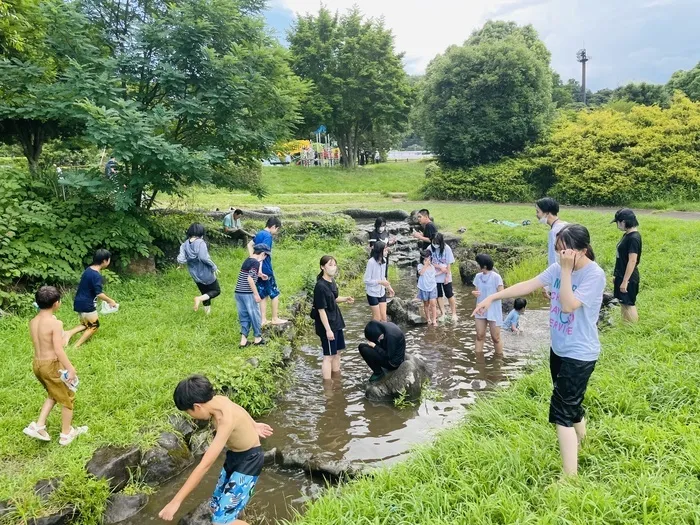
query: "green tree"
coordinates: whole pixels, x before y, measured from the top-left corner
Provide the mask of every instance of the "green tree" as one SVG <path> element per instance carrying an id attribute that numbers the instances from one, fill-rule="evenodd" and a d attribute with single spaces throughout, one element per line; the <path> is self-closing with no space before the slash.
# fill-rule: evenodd
<path id="1" fill-rule="evenodd" d="M 670 102 L 670 97 L 664 85 L 642 82 L 640 83 L 631 83 L 618 87 L 613 91 L 612 100 L 624 100 L 647 106 L 658 105 L 667 108 Z"/>
<path id="2" fill-rule="evenodd" d="M 433 60 L 428 66 L 421 98 L 421 113 L 428 146 L 438 155 L 442 163 L 452 166 L 465 166 L 494 161 L 522 150 L 528 144 L 536 140 L 544 130 L 552 113 L 552 76 L 548 60 L 549 56 L 533 38 L 536 34 L 531 27 L 521 28 L 511 24 L 489 23 L 481 31 L 477 31 L 463 46 L 453 46 Z"/>
<path id="3" fill-rule="evenodd" d="M 0 140 L 7 143 L 19 142 L 31 171 L 36 172 L 44 142 L 53 138 L 78 134 L 84 125 L 84 116 L 74 105 L 75 101 L 88 96 L 101 103 L 110 91 L 104 89 L 106 66 L 101 51 L 94 43 L 89 25 L 73 4 L 66 4 L 61 0 L 50 0 L 38 6 L 27 3 L 22 12 L 15 11 L 15 20 L 23 20 L 15 25 L 16 29 L 12 48 L 6 40 L 0 62 Z"/>
<path id="4" fill-rule="evenodd" d="M 576 100 L 572 91 L 567 84 L 564 84 L 560 76 L 557 72 L 552 71 L 552 101 L 558 109 L 570 107 L 574 104 Z"/>
<path id="5" fill-rule="evenodd" d="M 693 69 L 687 71 L 681 70 L 675 72 L 669 81 L 666 86 L 668 91 L 672 94 L 674 91 L 679 90 L 686 94 L 691 100 L 696 101 L 700 100 L 700 61 Z"/>
<path id="6" fill-rule="evenodd" d="M 322 6 L 317 15 L 299 16 L 288 35 L 293 69 L 298 75 L 312 84 L 309 101 L 305 104 L 304 124 L 300 129 L 302 136 L 323 123 L 337 141 L 341 150 L 345 167 L 355 167 L 360 147 L 371 147 L 393 141 L 407 124 L 411 91 L 402 63 L 402 55 L 395 52 L 393 34 L 385 28 L 382 20 L 365 19 L 356 7 L 340 17 Z"/>
<path id="7" fill-rule="evenodd" d="M 137 206 L 150 206 L 159 191 L 177 192 L 184 186 L 197 182 L 211 182 L 231 186 L 239 185 L 238 167 L 259 165 L 259 159 L 268 156 L 274 143 L 289 136 L 299 117 L 299 100 L 304 87 L 288 66 L 286 52 L 266 31 L 258 2 L 254 0 L 188 0 L 176 3 L 143 2 L 133 5 L 115 0 L 92 0 L 83 4 L 86 13 L 103 31 L 105 46 L 113 51 L 118 67 L 121 100 L 114 100 L 108 109 L 89 103 L 83 106 L 90 116 L 88 135 L 96 144 L 111 148 L 120 164 L 118 185 L 126 186 L 125 195 Z"/>

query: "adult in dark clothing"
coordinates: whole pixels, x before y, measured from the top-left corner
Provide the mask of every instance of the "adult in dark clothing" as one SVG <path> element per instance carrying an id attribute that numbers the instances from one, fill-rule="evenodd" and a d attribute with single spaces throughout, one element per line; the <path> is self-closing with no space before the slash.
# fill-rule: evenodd
<path id="1" fill-rule="evenodd" d="M 418 242 L 419 253 L 422 254 L 425 250 L 429 249 L 435 236 L 438 232 L 437 228 L 431 219 L 429 210 L 425 209 L 421 209 L 416 216 L 421 227 L 421 231 L 416 231 L 412 234 L 414 238 L 418 239 L 419 243 Z M 419 256 L 418 264 L 422 263 L 422 257 L 420 254 Z"/>
<path id="2" fill-rule="evenodd" d="M 620 301 L 623 320 L 627 322 L 638 322 L 638 316 L 636 305 L 636 298 L 638 293 L 640 280 L 638 268 L 641 259 L 642 249 L 642 238 L 637 228 L 639 224 L 635 214 L 631 209 L 621 209 L 616 212 L 613 221 L 624 234 L 617 246 L 616 260 L 614 272 L 614 297 Z"/>
<path id="3" fill-rule="evenodd" d="M 393 323 L 389 322 L 370 321 L 366 326 L 364 332 L 368 342 L 359 344 L 359 352 L 373 373 L 369 380 L 373 382 L 382 378 L 387 370 L 396 370 L 403 362 L 405 358 L 405 336 L 399 327 Z"/>
<path id="4" fill-rule="evenodd" d="M 371 251 L 374 245 L 378 241 L 383 241 L 387 246 L 391 246 L 396 243 L 396 239 L 391 237 L 388 232 L 386 226 L 386 220 L 380 216 L 375 221 L 374 230 L 371 231 L 369 235 L 369 246 Z M 385 277 L 388 278 L 389 257 L 388 254 L 385 258 L 386 262 L 386 268 Z"/>

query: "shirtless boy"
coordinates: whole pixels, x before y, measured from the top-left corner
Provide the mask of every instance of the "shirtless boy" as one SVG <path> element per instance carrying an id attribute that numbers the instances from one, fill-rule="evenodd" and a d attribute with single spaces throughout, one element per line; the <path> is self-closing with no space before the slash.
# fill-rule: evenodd
<path id="1" fill-rule="evenodd" d="M 59 370 L 63 369 L 68 371 L 68 381 L 73 382 L 76 378 L 76 371 L 68 358 L 64 349 L 66 342 L 62 322 L 57 320 L 54 314 L 61 305 L 61 296 L 57 289 L 51 286 L 42 286 L 36 294 L 35 300 L 41 311 L 28 323 L 35 351 L 33 363 L 34 374 L 47 392 L 48 396 L 42 407 L 38 420 L 29 424 L 23 431 L 27 436 L 44 441 L 50 441 L 51 437 L 46 430 L 46 421 L 56 403 L 61 404 L 62 426 L 59 441 L 59 445 L 68 445 L 79 435 L 87 432 L 87 426 L 72 428 L 74 400 L 75 395 L 61 379 Z"/>
<path id="2" fill-rule="evenodd" d="M 174 394 L 174 401 L 178 409 L 199 420 L 210 420 L 217 431 L 215 437 L 199 464 L 190 475 L 183 486 L 170 502 L 159 512 L 159 517 L 166 521 L 171 521 L 186 497 L 196 488 L 222 452 L 226 448 L 226 458 L 215 490 L 211 500 L 212 523 L 216 525 L 247 525 L 245 521 L 237 519 L 248 503 L 263 466 L 264 454 L 260 444 L 260 438 L 272 436 L 272 428 L 265 424 L 255 422 L 247 411 L 224 396 L 215 395 L 213 387 L 206 377 L 199 375 L 193 375 L 177 384 Z"/>

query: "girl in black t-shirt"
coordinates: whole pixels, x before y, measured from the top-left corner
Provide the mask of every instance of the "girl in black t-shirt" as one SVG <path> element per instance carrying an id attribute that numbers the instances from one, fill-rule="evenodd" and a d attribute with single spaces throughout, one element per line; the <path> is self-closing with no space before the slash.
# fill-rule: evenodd
<path id="1" fill-rule="evenodd" d="M 315 330 L 321 341 L 323 355 L 322 374 L 324 380 L 331 379 L 332 373 L 340 373 L 340 351 L 345 349 L 344 331 L 345 325 L 342 314 L 338 306 L 339 303 L 354 304 L 354 297 L 339 297 L 338 288 L 334 278 L 337 272 L 337 262 L 335 258 L 329 255 L 324 255 L 320 261 L 320 270 L 314 290 L 313 308 L 312 315 L 315 321 Z"/>
<path id="2" fill-rule="evenodd" d="M 614 297 L 620 301 L 622 317 L 625 322 L 638 322 L 638 316 L 636 305 L 636 299 L 639 289 L 640 278 L 638 268 L 641 259 L 642 249 L 642 238 L 637 229 L 639 224 L 633 211 L 625 208 L 617 211 L 613 220 L 617 225 L 618 229 L 625 232 L 616 249 L 616 260 L 614 272 Z"/>

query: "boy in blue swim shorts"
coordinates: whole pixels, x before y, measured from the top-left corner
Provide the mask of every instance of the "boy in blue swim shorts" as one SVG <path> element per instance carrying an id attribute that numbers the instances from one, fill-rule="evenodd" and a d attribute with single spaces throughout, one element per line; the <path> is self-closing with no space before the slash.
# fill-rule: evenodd
<path id="1" fill-rule="evenodd" d="M 171 522 L 185 498 L 197 487 L 207 472 L 214 464 L 222 451 L 226 448 L 226 458 L 211 501 L 212 523 L 218 525 L 247 525 L 238 518 L 250 500 L 258 478 L 262 470 L 264 459 L 264 453 L 260 445 L 260 438 L 272 436 L 272 428 L 265 424 L 255 422 L 247 411 L 224 396 L 215 395 L 213 387 L 206 377 L 199 375 L 193 375 L 177 384 L 174 394 L 174 401 L 179 410 L 187 412 L 193 419 L 210 420 L 216 431 L 215 437 L 199 464 L 190 475 L 183 486 L 169 503 L 159 512 L 159 518 Z"/>
<path id="2" fill-rule="evenodd" d="M 272 317 L 271 321 L 273 325 L 283 324 L 288 321 L 279 317 L 279 299 L 280 291 L 277 285 L 272 265 L 272 258 L 273 236 L 278 234 L 282 225 L 280 219 L 276 217 L 270 217 L 267 221 L 265 228 L 256 234 L 252 240 L 248 243 L 248 248 L 249 256 L 253 258 L 255 245 L 266 245 L 270 252 L 263 261 L 257 283 L 257 289 L 261 300 L 259 304 L 263 326 L 269 323 L 266 317 L 268 298 L 272 306 Z"/>

